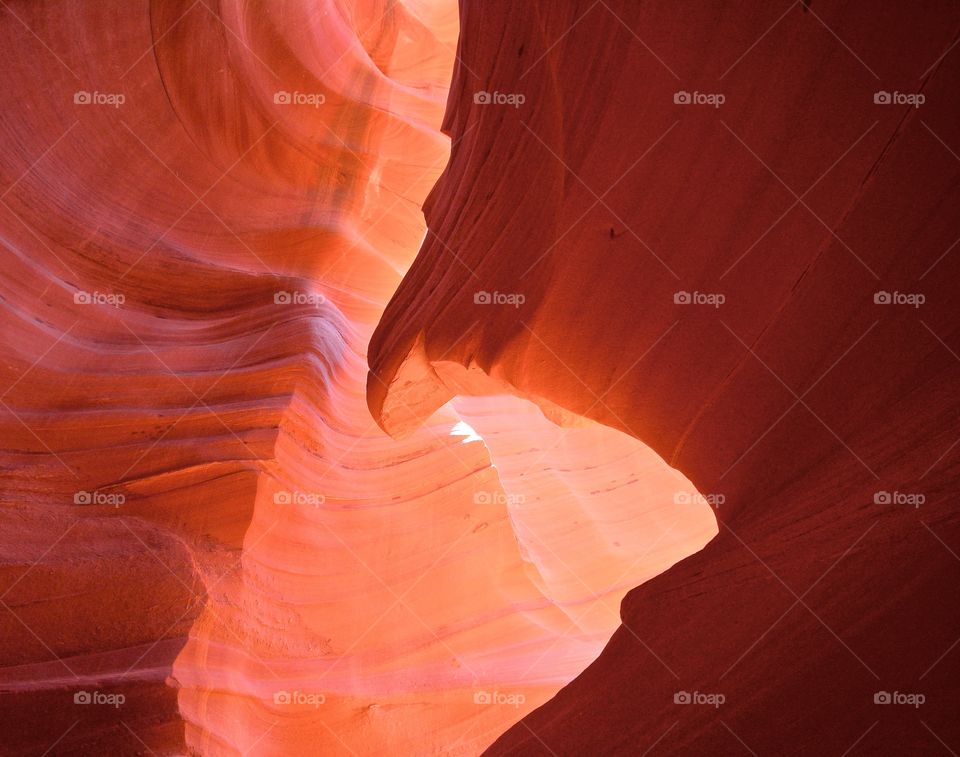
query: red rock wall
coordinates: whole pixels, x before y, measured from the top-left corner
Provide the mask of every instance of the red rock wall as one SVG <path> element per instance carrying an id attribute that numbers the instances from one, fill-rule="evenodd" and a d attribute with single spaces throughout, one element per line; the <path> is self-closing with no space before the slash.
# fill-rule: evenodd
<path id="1" fill-rule="evenodd" d="M 455 394 L 515 393 L 535 400 L 556 417 L 586 416 L 646 442 L 706 494 L 721 495 L 720 533 L 706 548 L 627 594 L 621 625 L 597 661 L 559 694 L 496 741 L 491 754 L 846 754 L 938 754 L 960 748 L 955 710 L 960 612 L 951 588 L 960 574 L 960 529 L 955 511 L 960 334 L 956 321 L 960 183 L 958 8 L 953 4 L 784 3 L 482 2 L 462 1 L 460 50 L 444 127 L 455 141 L 450 163 L 426 203 L 429 236 L 383 316 L 371 343 L 368 403 L 385 429 L 402 435 Z M 724 696 L 721 706 L 683 704 L 685 692 Z M 884 704 L 884 692 L 925 696 L 923 705 Z M 481 291 L 515 297 L 486 305 Z"/>

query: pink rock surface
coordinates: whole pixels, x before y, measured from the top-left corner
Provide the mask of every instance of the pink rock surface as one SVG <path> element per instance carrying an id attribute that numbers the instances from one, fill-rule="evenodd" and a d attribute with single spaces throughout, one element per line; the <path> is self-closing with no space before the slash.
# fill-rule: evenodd
<path id="1" fill-rule="evenodd" d="M 555 693 L 595 658 L 618 623 L 617 608 L 627 590 L 701 547 L 717 529 L 709 506 L 693 501 L 692 485 L 639 441 L 592 422 L 565 435 L 522 400 L 506 397 L 443 408 L 401 442 L 384 435 L 367 411 L 365 345 L 426 232 L 420 206 L 448 157 L 449 140 L 439 132 L 459 27 L 453 2 L 141 2 L 10 2 L 0 9 L 0 40 L 12 59 L 1 82 L 16 98 L 2 116 L 2 296 L 0 582 L 0 692 L 4 748 L 19 754 L 477 754 L 511 724 Z"/>

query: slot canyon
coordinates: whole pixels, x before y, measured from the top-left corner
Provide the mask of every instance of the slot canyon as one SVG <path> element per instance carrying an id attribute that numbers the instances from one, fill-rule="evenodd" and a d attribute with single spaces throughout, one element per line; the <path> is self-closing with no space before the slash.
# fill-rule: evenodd
<path id="1" fill-rule="evenodd" d="M 815 0 L 522 0 L 0 0 L 4 103 L 0 120 L 0 347 L 0 755 L 956 755 L 960 749 L 960 520 L 954 507 L 960 474 L 960 4 Z"/>

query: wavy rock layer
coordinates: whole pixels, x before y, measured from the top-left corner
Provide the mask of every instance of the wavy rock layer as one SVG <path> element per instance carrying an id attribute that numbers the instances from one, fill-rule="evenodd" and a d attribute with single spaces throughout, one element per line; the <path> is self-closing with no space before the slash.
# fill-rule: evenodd
<path id="1" fill-rule="evenodd" d="M 455 141 L 450 163 L 426 204 L 429 236 L 380 322 L 370 350 L 369 405 L 385 429 L 402 436 L 455 395 L 512 393 L 532 399 L 554 418 L 586 417 L 642 440 L 717 502 L 720 533 L 705 549 L 629 593 L 622 606 L 622 624 L 598 659 L 570 685 L 494 743 L 490 754 L 677 753 L 689 754 L 938 753 L 960 749 L 960 726 L 952 711 L 960 665 L 960 607 L 947 593 L 960 575 L 960 522 L 951 503 L 957 490 L 960 338 L 956 321 L 960 184 L 958 9 L 945 3 L 924 8 L 825 3 L 530 2 L 523 5 L 463 0 L 458 62 L 444 127 Z M 921 707 L 902 703 L 912 694 L 925 697 Z"/>
<path id="2" fill-rule="evenodd" d="M 3 4 L 0 38 L 11 59 L 2 83 L 17 99 L 0 117 L 6 148 L 0 161 L 4 359 L 0 370 L 3 494 L 0 573 L 0 690 L 5 748 L 17 753 L 475 754 L 580 672 L 597 655 L 617 624 L 616 608 L 627 590 L 701 547 L 716 531 L 715 519 L 688 482 L 637 439 L 589 420 L 562 431 L 516 397 L 469 401 L 419 416 L 424 425 L 400 442 L 385 436 L 370 417 L 365 400 L 366 346 L 385 305 L 424 237 L 421 204 L 448 156 L 449 141 L 438 131 L 459 27 L 452 2 L 161 1 L 23 2 Z"/>

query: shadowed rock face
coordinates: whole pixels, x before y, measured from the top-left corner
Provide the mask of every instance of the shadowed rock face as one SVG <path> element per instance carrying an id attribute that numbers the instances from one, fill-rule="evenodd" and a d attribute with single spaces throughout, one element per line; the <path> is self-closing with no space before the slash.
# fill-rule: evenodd
<path id="1" fill-rule="evenodd" d="M 700 548 L 716 534 L 716 519 L 688 480 L 632 435 L 538 399 L 560 428 L 518 397 L 465 398 L 434 413 L 416 409 L 417 426 L 400 442 L 385 435 L 367 410 L 365 347 L 425 234 L 421 205 L 449 155 L 450 141 L 439 131 L 459 32 L 457 6 L 447 0 L 361 0 L 6 2 L 0 10 L 0 44 L 9 57 L 0 81 L 9 99 L 0 118 L 1 327 L 0 332 L 0 708 L 4 749 L 16 754 L 477 754 L 516 720 L 547 700 L 595 659 L 619 623 L 617 609 L 626 592 Z M 432 353 L 438 375 L 471 384 L 462 360 Z M 496 391 L 521 393 L 507 380 Z"/>
<path id="2" fill-rule="evenodd" d="M 923 8 L 838 4 L 568 2 L 515 4 L 462 1 L 459 52 L 444 128 L 455 142 L 449 165 L 425 204 L 429 235 L 381 319 L 371 344 L 367 401 L 384 429 L 401 436 L 456 394 L 514 393 L 537 401 L 553 418 L 587 417 L 644 441 L 706 494 L 722 495 L 719 535 L 704 549 L 626 595 L 621 626 L 597 660 L 559 694 L 503 735 L 490 749 L 491 754 L 676 753 L 690 754 L 939 753 L 960 748 L 960 728 L 953 713 L 959 664 L 960 608 L 950 592 L 960 573 L 960 529 L 955 511 L 960 334 L 956 321 L 960 183 L 958 8 L 944 3 Z M 897 703 L 913 693 L 926 697 L 920 707 Z M 719 693 L 722 705 L 695 704 Z"/>

